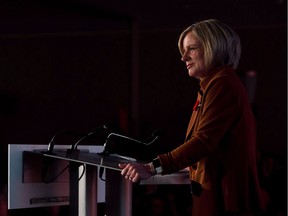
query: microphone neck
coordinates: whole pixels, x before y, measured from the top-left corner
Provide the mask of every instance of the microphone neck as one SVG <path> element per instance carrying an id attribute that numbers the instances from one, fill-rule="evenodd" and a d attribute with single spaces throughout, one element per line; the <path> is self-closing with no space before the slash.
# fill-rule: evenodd
<path id="1" fill-rule="evenodd" d="M 102 131 L 107 129 L 107 126 L 105 125 L 101 125 L 103 126 L 98 127 L 91 132 L 83 136 L 73 145 L 71 145 L 71 149 L 74 150 L 76 150 L 78 145 L 80 144 L 78 143 L 82 143 L 81 142 L 89 137 L 99 133 L 99 132 L 103 132 Z"/>

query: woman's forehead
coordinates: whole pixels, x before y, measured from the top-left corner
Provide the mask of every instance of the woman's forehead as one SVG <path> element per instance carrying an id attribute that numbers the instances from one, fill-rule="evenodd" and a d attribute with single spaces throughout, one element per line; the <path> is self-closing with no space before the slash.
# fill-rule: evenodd
<path id="1" fill-rule="evenodd" d="M 196 33 L 194 32 L 191 32 L 187 33 L 183 39 L 183 47 L 184 47 L 192 45 L 198 45 L 196 46 L 200 45 L 200 42 Z"/>

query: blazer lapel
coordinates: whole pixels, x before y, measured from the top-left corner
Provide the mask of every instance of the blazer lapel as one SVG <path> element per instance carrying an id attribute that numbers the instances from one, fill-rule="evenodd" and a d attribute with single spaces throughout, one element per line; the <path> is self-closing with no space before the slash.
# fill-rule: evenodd
<path id="1" fill-rule="evenodd" d="M 189 137 L 190 138 L 193 127 L 195 125 L 195 121 L 198 115 L 200 109 L 202 96 L 202 92 L 200 91 L 199 90 L 197 97 L 197 99 L 193 107 L 192 113 L 189 123 L 186 133 L 186 141 Z"/>

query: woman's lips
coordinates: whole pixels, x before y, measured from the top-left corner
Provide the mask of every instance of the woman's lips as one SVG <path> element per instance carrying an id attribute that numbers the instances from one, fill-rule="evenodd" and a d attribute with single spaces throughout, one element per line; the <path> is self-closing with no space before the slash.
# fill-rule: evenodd
<path id="1" fill-rule="evenodd" d="M 193 63 L 189 64 L 187 64 L 186 68 L 189 69 L 193 66 Z"/>

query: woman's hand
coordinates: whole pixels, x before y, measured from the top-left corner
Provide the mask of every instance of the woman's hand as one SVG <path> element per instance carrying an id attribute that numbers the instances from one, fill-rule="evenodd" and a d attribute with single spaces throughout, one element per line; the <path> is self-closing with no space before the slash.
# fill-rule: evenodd
<path id="1" fill-rule="evenodd" d="M 150 178 L 152 175 L 151 168 L 149 164 L 132 163 L 123 164 L 123 163 L 118 166 L 122 169 L 121 174 L 123 176 L 127 179 L 135 183 L 141 180 L 145 180 Z"/>

